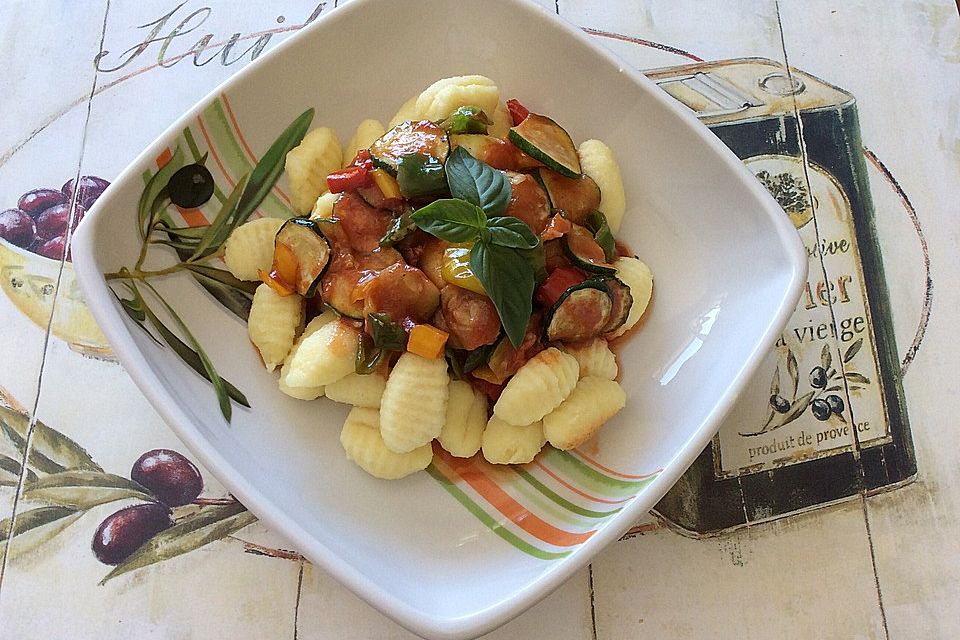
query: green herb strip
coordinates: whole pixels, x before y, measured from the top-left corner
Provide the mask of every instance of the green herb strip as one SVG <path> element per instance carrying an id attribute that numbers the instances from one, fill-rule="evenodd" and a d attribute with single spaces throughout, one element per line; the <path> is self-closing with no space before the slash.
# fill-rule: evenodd
<path id="1" fill-rule="evenodd" d="M 534 274 L 529 262 L 515 250 L 480 240 L 476 243 L 470 253 L 470 268 L 483 285 L 498 312 L 507 335 L 513 345 L 517 348 L 522 343 L 528 322 L 532 312 L 532 298 L 534 287 Z"/>

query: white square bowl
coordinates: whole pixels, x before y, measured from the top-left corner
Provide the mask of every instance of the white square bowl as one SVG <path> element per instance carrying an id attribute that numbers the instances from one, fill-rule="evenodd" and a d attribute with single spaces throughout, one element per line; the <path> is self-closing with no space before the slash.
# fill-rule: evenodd
<path id="1" fill-rule="evenodd" d="M 700 453 L 790 315 L 806 274 L 806 257 L 790 220 L 734 155 L 678 103 L 566 22 L 526 0 L 489 0 L 472 4 L 449 0 L 355 0 L 320 19 L 229 80 L 178 120 L 113 183 L 78 229 L 72 245 L 76 273 L 91 310 L 126 369 L 159 412 L 204 464 L 254 513 L 289 538 L 299 550 L 377 608 L 420 635 L 441 638 L 468 638 L 496 627 L 549 593 L 653 506 Z M 248 395 L 252 409 L 235 408 L 231 425 L 222 418 L 210 386 L 167 349 L 156 345 L 125 316 L 102 275 L 135 262 L 140 242 L 135 215 L 145 176 L 191 135 L 199 152 L 210 152 L 215 179 L 226 191 L 295 117 L 309 107 L 317 108 L 313 126 L 332 126 L 346 140 L 363 117 L 388 120 L 399 105 L 438 78 L 475 72 L 495 79 L 502 92 L 561 122 L 576 141 L 597 137 L 611 145 L 621 165 L 629 208 L 619 236 L 652 268 L 657 288 L 643 327 L 620 351 L 627 406 L 592 442 L 574 452 L 545 451 L 535 462 L 513 470 L 438 454 L 428 472 L 390 483 L 373 479 L 346 460 L 337 437 L 347 409 L 329 401 L 299 402 L 281 395 L 248 341 L 245 325 L 184 274 L 158 284 L 225 376 Z M 261 213 L 285 213 L 280 183 Z"/>

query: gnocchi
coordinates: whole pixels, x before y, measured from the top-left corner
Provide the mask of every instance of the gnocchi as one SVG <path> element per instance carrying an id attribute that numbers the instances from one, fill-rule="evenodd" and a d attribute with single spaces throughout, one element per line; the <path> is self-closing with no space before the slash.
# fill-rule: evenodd
<path id="1" fill-rule="evenodd" d="M 620 169 L 609 146 L 596 139 L 577 145 L 555 120 L 529 111 L 515 100 L 503 101 L 496 82 L 479 74 L 439 79 L 405 102 L 386 126 L 374 118 L 361 121 L 344 147 L 333 128 L 313 128 L 285 157 L 293 210 L 301 217 L 275 239 L 284 221 L 265 217 L 237 227 L 224 245 L 223 260 L 236 279 L 264 282 L 256 288 L 247 333 L 270 371 L 279 367 L 279 391 L 303 401 L 323 397 L 352 406 L 339 434 L 346 457 L 375 478 L 399 479 L 431 465 L 434 439 L 447 455 L 463 458 L 481 456 L 492 464 L 527 464 L 548 444 L 561 451 L 582 445 L 626 405 L 617 358 L 608 343 L 637 325 L 652 298 L 652 272 L 639 258 L 615 257 L 624 250 L 614 242 L 625 213 L 625 193 Z M 481 203 L 486 215 L 450 236 L 444 207 L 457 207 L 452 219 L 495 191 L 511 198 Z M 405 218 L 429 205 L 438 220 L 412 226 Z M 513 256 L 519 277 L 496 278 L 492 271 Z M 529 254 L 508 253 L 537 244 L 545 266 L 538 271 Z M 535 283 L 531 299 L 511 299 L 518 282 Z M 511 215 L 531 232 L 527 235 L 492 220 Z M 472 253 L 479 242 L 487 243 L 487 263 Z M 487 119 L 470 110 L 456 111 L 465 105 L 482 109 Z M 456 173 L 448 163 L 454 158 L 461 164 Z M 446 179 L 459 174 L 457 187 Z"/>

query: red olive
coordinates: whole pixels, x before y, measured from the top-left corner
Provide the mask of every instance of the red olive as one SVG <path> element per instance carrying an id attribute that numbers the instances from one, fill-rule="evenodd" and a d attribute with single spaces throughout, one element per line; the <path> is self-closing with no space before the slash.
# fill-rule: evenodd
<path id="1" fill-rule="evenodd" d="M 147 503 L 124 508 L 107 517 L 98 527 L 92 540 L 92 549 L 96 557 L 105 564 L 116 565 L 122 562 L 151 538 L 174 524 L 171 512 L 166 506 L 156 503 Z"/>
<path id="2" fill-rule="evenodd" d="M 57 205 L 67 203 L 68 199 L 67 195 L 58 190 L 45 188 L 40 188 L 29 191 L 21 196 L 18 202 L 19 209 L 31 216 L 35 218 L 45 210 Z"/>
<path id="3" fill-rule="evenodd" d="M 134 463 L 130 475 L 131 479 L 152 491 L 163 503 L 172 507 L 189 504 L 198 497 L 203 488 L 203 481 L 199 470 L 191 461 L 176 451 L 165 449 L 155 449 L 145 453 Z"/>
<path id="4" fill-rule="evenodd" d="M 10 209 L 0 213 L 0 237 L 9 242 L 19 247 L 27 247 L 34 241 L 36 234 L 36 228 L 33 220 L 29 215 L 18 209 Z"/>
<path id="5" fill-rule="evenodd" d="M 99 197 L 110 184 L 108 181 L 96 176 L 88 176 L 80 176 L 79 186 L 79 193 L 77 201 L 83 208 L 89 208 Z M 63 185 L 61 190 L 68 198 L 72 198 L 74 191 L 74 180 L 70 179 Z"/>
<path id="6" fill-rule="evenodd" d="M 65 248 L 67 252 L 66 258 L 69 262 L 71 258 L 69 248 L 66 247 L 66 241 L 65 236 L 61 235 L 47 240 L 38 239 L 37 243 L 31 247 L 31 251 L 44 257 L 59 261 L 64 255 Z"/>

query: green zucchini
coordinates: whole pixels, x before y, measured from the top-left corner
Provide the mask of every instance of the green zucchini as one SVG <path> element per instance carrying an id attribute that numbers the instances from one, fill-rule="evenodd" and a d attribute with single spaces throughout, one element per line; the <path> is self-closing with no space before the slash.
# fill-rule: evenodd
<path id="1" fill-rule="evenodd" d="M 594 238 L 603 250 L 607 261 L 611 263 L 617 258 L 616 242 L 605 216 L 602 212 L 595 210 L 590 213 L 587 217 L 586 224 L 587 228 L 593 233 Z"/>
<path id="2" fill-rule="evenodd" d="M 633 297 L 628 286 L 617 278 L 612 277 L 605 279 L 605 283 L 610 291 L 612 304 L 612 309 L 609 321 L 603 328 L 602 333 L 605 334 L 613 332 L 626 322 L 633 304 Z"/>
<path id="3" fill-rule="evenodd" d="M 296 260 L 296 282 L 292 282 L 298 293 L 306 297 L 313 297 L 331 261 L 331 246 L 318 225 L 314 221 L 307 218 L 293 217 L 283 224 L 275 236 L 275 246 L 284 245 Z"/>
<path id="4" fill-rule="evenodd" d="M 360 320 L 364 319 L 364 299 L 354 300 L 354 291 L 363 275 L 360 271 L 352 270 L 345 270 L 326 274 L 322 279 L 322 298 L 325 303 L 341 315 L 347 317 Z"/>
<path id="5" fill-rule="evenodd" d="M 440 127 L 431 121 L 404 121 L 388 131 L 370 146 L 369 151 L 374 164 L 384 169 L 395 177 L 402 157 L 414 154 L 419 154 L 435 160 L 442 165 L 450 151 L 448 134 Z"/>
<path id="6" fill-rule="evenodd" d="M 578 155 L 572 140 L 565 130 L 550 118 L 536 114 L 531 114 L 519 124 L 509 130 L 508 138 L 519 149 L 560 174 L 569 178 L 578 178 L 582 172 Z"/>
<path id="7" fill-rule="evenodd" d="M 566 177 L 553 170 L 542 167 L 533 172 L 534 176 L 547 193 L 552 208 L 562 210 L 567 218 L 573 223 L 584 224 L 588 221 L 590 213 L 600 205 L 601 195 L 599 187 L 591 177 L 584 175 L 573 178 Z"/>
<path id="8" fill-rule="evenodd" d="M 548 341 L 561 341 L 568 342 L 584 340 L 601 334 L 609 323 L 613 310 L 613 302 L 610 289 L 603 279 L 589 279 L 566 290 L 544 316 L 544 330 Z"/>
<path id="9" fill-rule="evenodd" d="M 589 272 L 605 276 L 612 276 L 616 274 L 616 268 L 607 262 L 604 250 L 598 243 L 592 234 L 585 228 L 574 223 L 571 229 L 560 240 L 565 254 L 574 266 Z"/>

